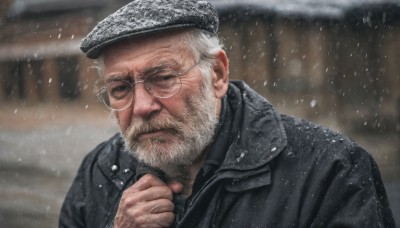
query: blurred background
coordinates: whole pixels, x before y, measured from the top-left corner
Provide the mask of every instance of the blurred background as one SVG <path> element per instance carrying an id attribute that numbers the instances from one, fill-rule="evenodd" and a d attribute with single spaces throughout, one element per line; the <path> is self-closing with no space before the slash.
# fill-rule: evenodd
<path id="1" fill-rule="evenodd" d="M 369 151 L 376 160 L 381 170 L 396 221 L 400 226 L 400 1 L 391 0 L 249 0 L 245 2 L 237 0 L 215 0 L 211 1 L 218 9 L 221 21 L 220 32 L 230 59 L 230 78 L 244 80 L 265 97 L 281 112 L 313 121 L 349 136 Z M 129 1 L 122 0 L 0 0 L 0 227 L 56 227 L 60 206 L 84 155 L 99 143 L 118 131 L 106 110 L 94 97 L 93 84 L 98 77 L 92 61 L 85 58 L 79 49 L 80 41 L 96 23 L 108 14 Z"/>

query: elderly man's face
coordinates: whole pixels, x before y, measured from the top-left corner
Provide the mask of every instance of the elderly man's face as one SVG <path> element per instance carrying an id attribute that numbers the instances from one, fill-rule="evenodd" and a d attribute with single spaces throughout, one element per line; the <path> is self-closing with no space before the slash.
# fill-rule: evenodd
<path id="1" fill-rule="evenodd" d="M 213 85 L 218 81 L 217 73 L 210 69 L 211 82 L 206 82 L 201 74 L 199 66 L 196 66 L 181 78 L 182 86 L 180 92 L 172 97 L 163 99 L 152 96 L 144 87 L 143 83 L 136 84 L 134 88 L 134 100 L 132 105 L 126 110 L 115 112 L 128 149 L 136 157 L 149 165 L 161 168 L 176 165 L 188 165 L 198 157 L 211 140 L 220 110 L 220 99 L 225 92 Z M 137 77 L 144 72 L 160 66 L 166 66 L 181 73 L 196 63 L 192 52 L 180 42 L 181 34 L 172 35 L 149 39 L 142 39 L 131 43 L 127 42 L 114 45 L 104 52 L 104 69 L 106 79 L 117 77 L 129 77 L 132 82 L 143 79 Z"/>

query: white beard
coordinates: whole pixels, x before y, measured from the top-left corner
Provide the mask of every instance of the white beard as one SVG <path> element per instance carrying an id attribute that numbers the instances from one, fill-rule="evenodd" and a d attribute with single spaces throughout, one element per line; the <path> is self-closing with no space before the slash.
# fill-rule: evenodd
<path id="1" fill-rule="evenodd" d="M 156 117 L 149 120 L 141 118 L 136 118 L 132 119 L 131 124 L 127 130 L 123 133 L 126 148 L 128 152 L 140 161 L 152 167 L 158 168 L 162 170 L 170 177 L 181 179 L 186 179 L 187 174 L 181 173 L 190 165 L 201 156 L 205 149 L 211 142 L 218 119 L 216 115 L 216 99 L 213 95 L 211 84 L 203 79 L 203 86 L 200 92 L 192 95 L 185 100 L 185 111 L 180 116 L 176 117 L 171 116 L 165 117 Z M 166 137 L 161 136 L 139 141 L 138 138 L 142 133 L 154 131 L 164 129 L 169 133 Z"/>

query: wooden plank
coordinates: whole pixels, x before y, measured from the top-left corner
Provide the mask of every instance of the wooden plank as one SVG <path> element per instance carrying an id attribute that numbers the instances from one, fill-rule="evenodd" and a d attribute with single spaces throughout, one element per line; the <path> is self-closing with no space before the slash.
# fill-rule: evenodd
<path id="1" fill-rule="evenodd" d="M 24 62 L 22 65 L 22 75 L 24 83 L 24 99 L 28 104 L 32 104 L 37 103 L 40 99 L 39 94 L 38 81 L 38 77 L 37 72 L 35 72 L 33 65 L 33 63 L 28 62 Z"/>
<path id="2" fill-rule="evenodd" d="M 383 67 L 386 76 L 385 81 L 385 87 L 384 89 L 387 94 L 386 98 L 388 98 L 383 102 L 387 103 L 384 108 L 388 112 L 392 113 L 392 115 L 398 115 L 400 119 L 400 110 L 396 110 L 396 106 L 400 105 L 400 51 L 400 22 L 393 25 L 388 26 L 384 36 L 381 42 L 383 44 L 381 56 L 380 58 L 383 60 Z M 400 126 L 400 120 L 399 122 L 399 128 Z"/>
<path id="3" fill-rule="evenodd" d="M 330 37 L 335 37 L 332 33 L 331 25 L 329 23 L 319 22 L 314 22 L 316 23 L 309 24 L 307 30 L 307 38 L 306 62 L 305 70 L 309 85 L 307 91 L 307 118 L 316 120 L 317 119 L 324 118 L 336 112 L 335 102 L 336 100 L 336 94 L 331 92 L 329 89 L 329 77 L 335 77 L 333 72 L 329 72 L 329 70 L 335 62 L 329 53 L 331 46 L 335 41 Z"/>
<path id="4" fill-rule="evenodd" d="M 79 73 L 80 89 L 81 101 L 86 103 L 89 105 L 97 102 L 97 100 L 94 91 L 94 87 L 95 81 L 99 79 L 99 76 L 95 67 L 95 63 L 91 60 L 87 58 L 83 55 L 79 55 Z"/>
<path id="5" fill-rule="evenodd" d="M 236 21 L 225 21 L 221 23 L 220 29 L 221 37 L 223 38 L 223 42 L 229 59 L 229 66 L 230 64 L 229 73 L 229 79 L 243 79 L 243 66 L 242 55 L 243 57 L 242 50 L 241 29 L 242 27 L 240 22 Z"/>
<path id="6" fill-rule="evenodd" d="M 244 49 L 242 58 L 244 63 L 244 78 L 249 85 L 258 92 L 264 96 L 267 96 L 267 89 L 268 79 L 271 74 L 270 68 L 271 56 L 269 55 L 270 51 L 269 32 L 270 34 L 269 26 L 267 21 L 261 18 L 255 18 L 251 20 L 244 21 L 243 45 Z"/>
<path id="7" fill-rule="evenodd" d="M 6 69 L 5 63 L 0 63 L 0 104 L 4 102 L 6 98 L 6 73 L 7 67 Z"/>
<path id="8" fill-rule="evenodd" d="M 47 102 L 59 102 L 61 101 L 60 84 L 58 74 L 58 68 L 54 59 L 45 59 L 43 62 L 42 74 L 43 82 L 43 99 Z"/>

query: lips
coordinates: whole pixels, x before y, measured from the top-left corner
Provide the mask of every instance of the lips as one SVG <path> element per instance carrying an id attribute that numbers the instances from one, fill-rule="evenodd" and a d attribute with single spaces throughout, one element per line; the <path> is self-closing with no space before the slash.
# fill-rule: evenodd
<path id="1" fill-rule="evenodd" d="M 164 129 L 155 129 L 148 131 L 143 132 L 139 132 L 135 138 L 139 140 L 151 139 L 163 137 L 163 138 L 166 136 L 172 136 L 177 134 L 177 132 L 175 129 L 171 128 L 168 128 Z"/>
<path id="2" fill-rule="evenodd" d="M 125 137 L 130 139 L 131 142 L 135 144 L 136 143 L 143 142 L 149 140 L 164 141 L 172 137 L 176 137 L 182 134 L 182 129 L 185 127 L 183 122 L 178 121 L 171 117 L 165 117 L 161 118 L 154 118 L 150 120 L 139 118 L 132 119 L 131 124 L 128 128 L 124 133 Z"/>

